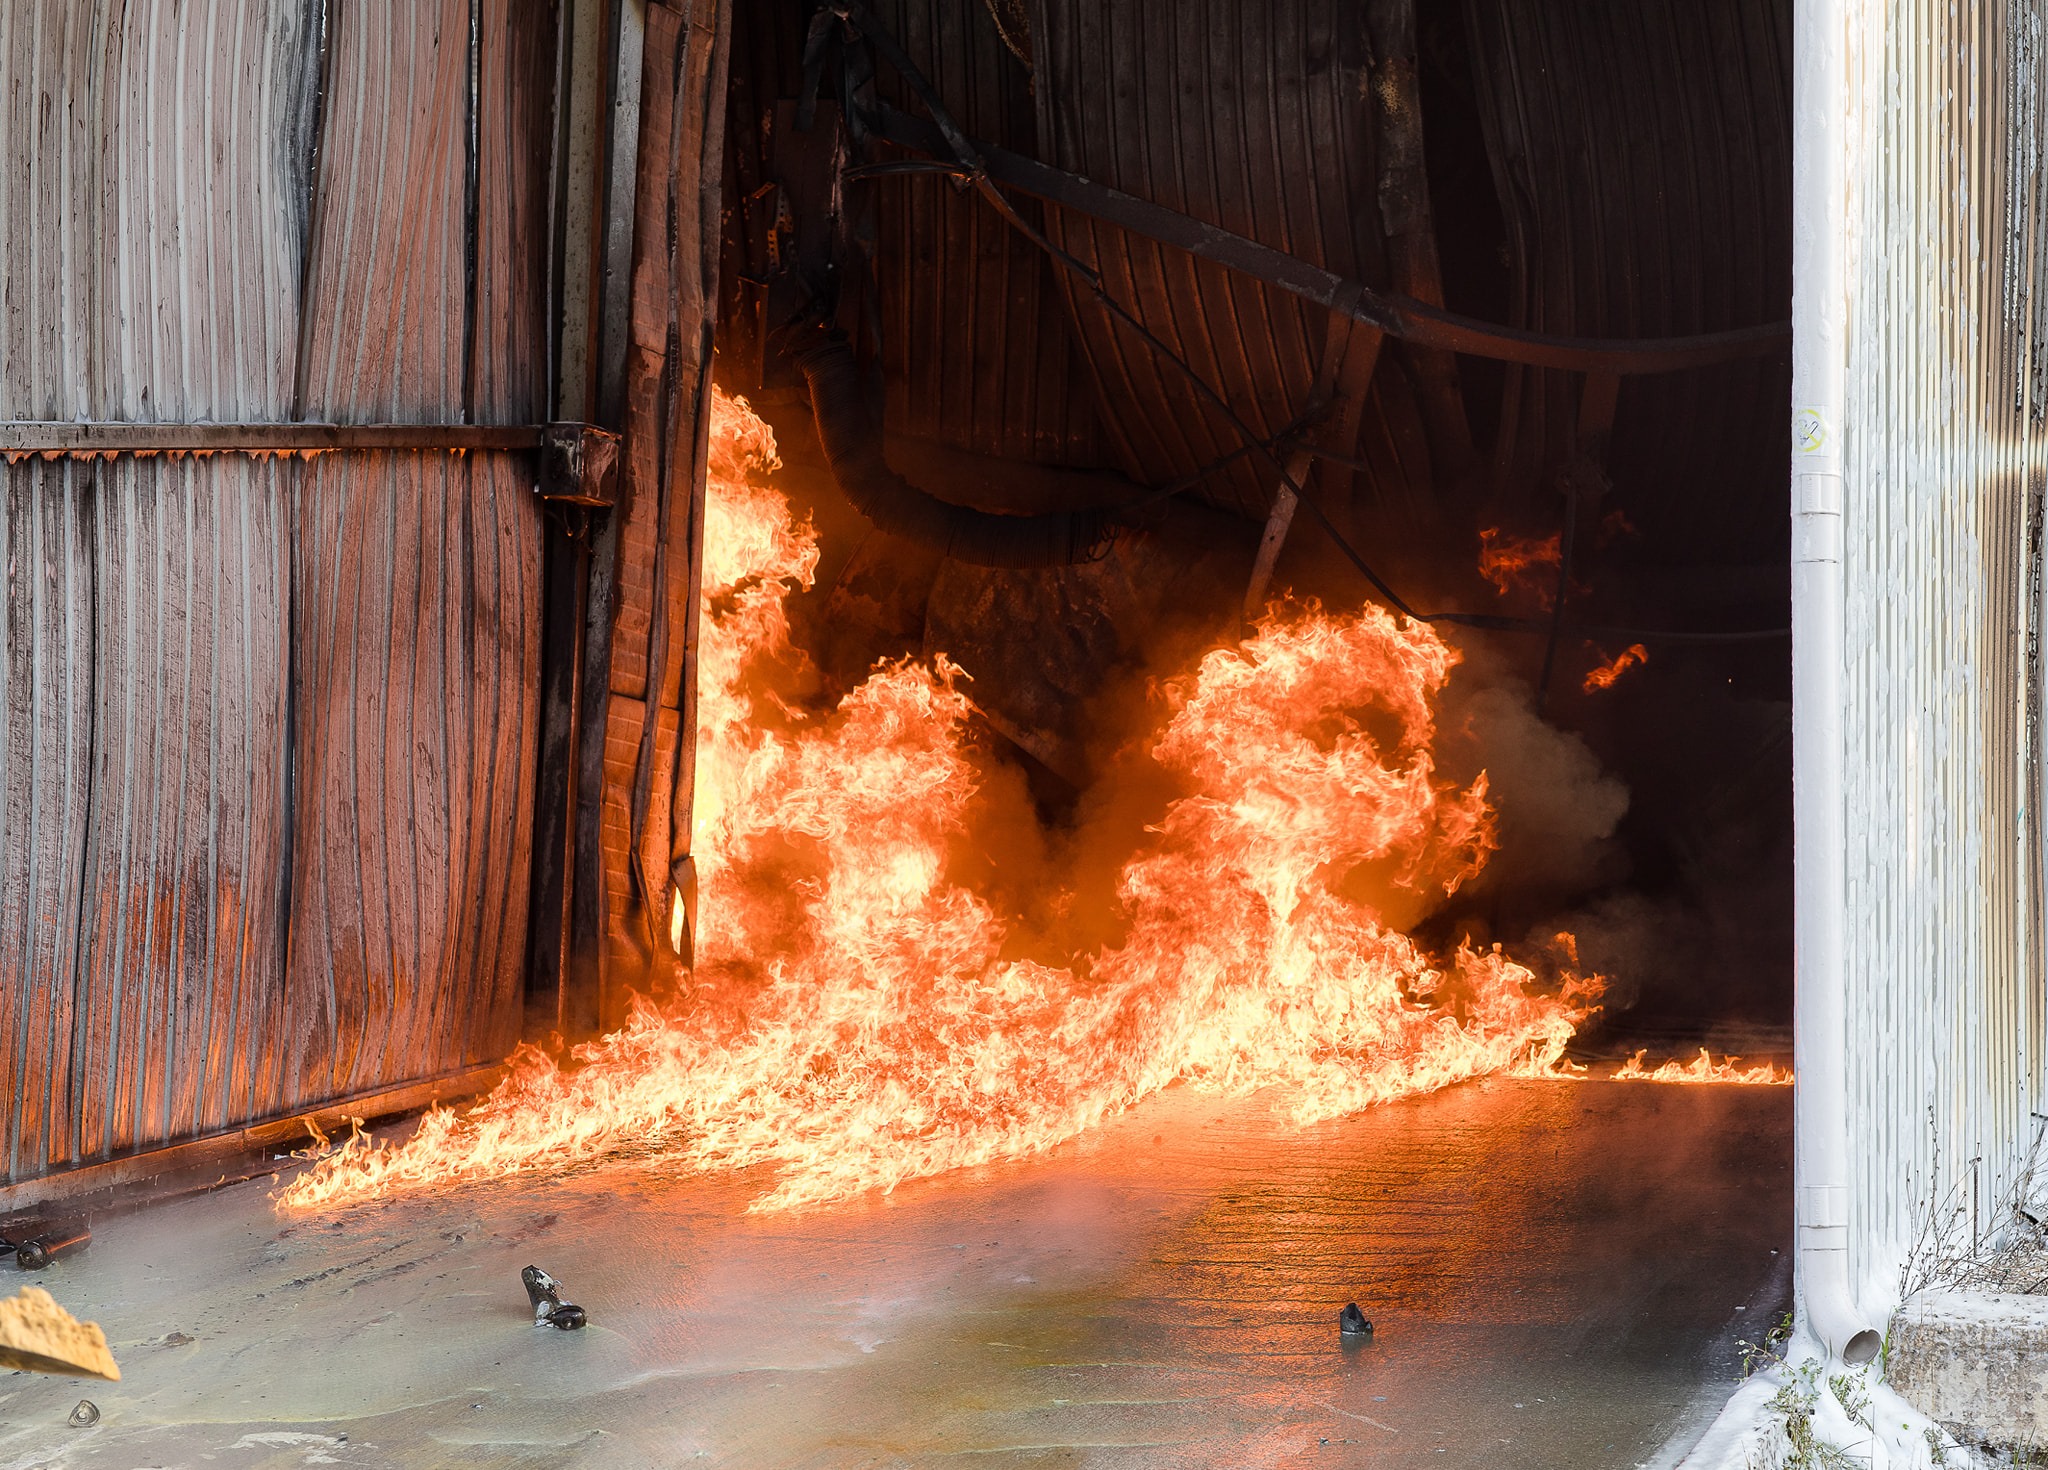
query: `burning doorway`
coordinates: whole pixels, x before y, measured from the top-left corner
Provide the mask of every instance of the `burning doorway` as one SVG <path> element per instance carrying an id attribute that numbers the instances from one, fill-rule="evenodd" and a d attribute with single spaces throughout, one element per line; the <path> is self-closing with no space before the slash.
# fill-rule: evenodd
<path id="1" fill-rule="evenodd" d="M 1571 36 L 1512 8 L 1415 23 L 1392 5 L 1361 30 L 1308 7 L 1214 30 L 1259 38 L 1200 127 L 1108 85 L 1122 55 L 1172 47 L 1137 23 L 1099 35 L 1052 6 L 1020 37 L 981 14 L 763 13 L 738 23 L 728 104 L 720 393 L 709 402 L 711 457 L 697 641 L 696 900 L 672 905 L 695 962 L 690 991 L 604 1040 L 572 1077 L 540 1065 L 474 1127 L 332 1176 L 337 1192 L 583 1158 L 672 1129 L 706 1165 L 785 1164 L 790 1202 L 1046 1146 L 1169 1084 L 1295 1088 L 1306 1119 L 1504 1069 L 1555 1074 L 1583 1031 L 1622 1077 L 1782 1081 L 1789 907 L 1782 443 L 1786 295 L 1784 16 L 1730 8 L 1716 66 L 1697 66 L 1677 33 L 1654 37 L 1664 86 L 1621 85 L 1618 31 Z M 1616 144 L 1638 113 L 1728 145 L 1684 200 Z M 1641 197 L 1600 239 L 1617 270 L 1587 265 L 1595 186 Z M 1517 68 L 1539 50 L 1587 83 L 1596 104 Z M 1225 65 L 1208 45 L 1173 54 L 1191 86 Z M 1542 148 L 1511 132 L 1510 107 L 1546 118 Z M 1293 160 L 1267 180 L 1249 158 Z"/>
<path id="2" fill-rule="evenodd" d="M 716 1024 L 679 1043 L 667 1021 L 618 1034 L 585 1086 L 646 1092 L 607 1126 L 547 1068 L 534 1084 L 580 1147 L 672 1117 L 719 1157 L 849 1169 L 856 1184 L 1040 1146 L 1169 1083 L 1296 1084 L 1306 1117 L 1505 1068 L 1554 1073 L 1575 1030 L 1635 1058 L 1620 1074 L 1785 1080 L 1766 1054 L 1736 1068 L 1713 1051 L 1784 1051 L 1789 917 L 1782 433 L 1788 276 L 1785 16 L 1736 6 L 1704 19 L 1717 61 L 1703 66 L 1679 30 L 1645 37 L 1649 83 L 1616 15 L 1596 35 L 1509 7 L 1417 20 L 1396 4 L 1348 26 L 1310 6 L 1152 33 L 1137 16 L 1099 31 L 1054 5 L 1015 15 L 764 11 L 736 27 L 726 135 L 726 218 L 700 655 L 695 984 L 781 998 L 746 1065 Z M 1623 144 L 1646 119 L 1721 147 L 1682 198 Z M 665 1098 L 745 1096 L 759 1115 L 713 1121 Z M 1119 90 L 1140 55 L 1173 58 L 1173 81 Z M 1198 120 L 1153 102 L 1182 84 L 1210 100 Z M 845 1164 L 840 1138 L 862 1138 L 889 1163 Z M 1602 190 L 1631 205 L 1591 219 Z"/>
<path id="3" fill-rule="evenodd" d="M 53 889 L 85 945 L 17 945 L 27 983 L 5 1032 L 16 1095 L 8 1168 L 17 1179 L 488 1060 L 517 1028 L 504 983 L 530 913 L 530 1034 L 628 1035 L 626 993 L 673 994 L 697 932 L 760 974 L 839 930 L 825 894 L 862 844 L 945 932 L 936 970 L 1018 987 L 1016 1006 L 1073 1017 L 1085 1052 L 1128 1024 L 1182 1039 L 1062 1108 L 1077 1120 L 1185 1075 L 1296 1076 L 1261 1043 L 1198 1044 L 1201 1016 L 1150 1014 L 1180 951 L 1217 944 L 1217 976 L 1331 974 L 1369 953 L 1359 978 L 1239 1020 L 1319 1059 L 1374 1057 L 1310 1112 L 1494 1069 L 1555 1063 L 1571 1029 L 1625 1015 L 1666 1051 L 1783 1017 L 1783 554 L 1773 401 L 1783 384 L 1783 16 L 1735 4 L 1698 22 L 1726 42 L 1699 66 L 1679 31 L 1643 36 L 1657 84 L 1622 64 L 1624 21 L 1573 34 L 1511 6 L 1417 19 L 1393 3 L 1353 25 L 1311 6 L 1154 37 L 1136 17 L 1099 35 L 1059 8 L 923 19 L 912 11 L 655 18 L 638 51 L 666 111 L 637 117 L 634 233 L 536 247 L 520 211 L 573 211 L 590 174 L 539 171 L 545 133 L 513 130 L 436 163 L 444 211 L 479 262 L 464 279 L 422 263 L 449 322 L 483 322 L 484 286 L 559 313 L 535 396 L 624 429 L 618 515 L 605 517 L 600 448 L 567 448 L 543 477 L 560 541 L 492 498 L 518 545 L 463 585 L 527 641 L 462 637 L 463 658 L 496 647 L 500 748 L 480 757 L 494 856 L 468 861 L 450 915 L 512 914 L 489 946 L 399 922 L 404 904 L 332 874 L 366 776 L 330 770 L 350 690 L 321 641 L 368 604 L 324 565 L 321 474 L 252 534 L 301 558 L 284 586 L 252 585 L 241 627 L 295 629 L 244 671 L 302 745 L 280 775 L 252 756 L 251 871 L 290 902 L 171 886 L 109 929 L 75 885 Z M 129 928 L 181 930 L 200 912 L 247 917 L 204 1005 L 172 1008 L 117 1044 L 106 1098 L 73 1066 L 62 995 L 129 1017 L 101 963 Z M 98 436 L 17 423 L 15 452 L 144 467 L 150 454 L 403 453 L 437 426 L 114 426 Z M 335 107 L 326 174 L 309 168 L 308 290 L 389 201 L 334 172 L 361 119 Z M 442 99 L 470 120 L 540 77 L 545 38 L 511 12 L 475 57 L 494 86 Z M 1681 198 L 1621 144 L 1638 115 L 1725 145 Z M 88 780 L 30 835 L 27 896 L 120 794 Z M 783 888 L 775 917 L 693 912 L 697 829 L 709 862 Z M 1199 127 L 1110 79 L 1141 51 L 1224 99 Z M 9 618 L 45 689 L 76 652 L 59 608 L 27 600 Z M 331 69 L 370 68 L 375 36 L 353 25 L 265 40 Z M 829 750 L 864 718 L 905 787 L 893 796 Z M 282 1010 L 239 1005 L 272 948 L 309 967 Z M 480 336 L 459 360 L 463 404 L 520 353 Z M 625 293 L 578 318 L 559 286 L 581 263 Z M 62 744 L 79 711 L 23 699 L 23 739 Z M 559 115 L 579 118 L 571 33 L 556 31 Z M 344 1054 L 272 1043 L 314 1009 Z M 164 1044 L 196 1052 L 199 1086 L 173 1098 Z M 303 398 L 337 355 L 314 312 Z M 434 807 L 438 766 L 413 765 L 412 807 Z M 1085 1016 L 1117 984 L 1154 999 Z M 882 941 L 848 934 L 840 981 Z M 432 1015 L 478 1020 L 448 1052 Z M 697 459 L 717 443 L 707 525 Z M 1635 203 L 1587 224 L 1601 190 Z M 119 854 L 87 832 L 89 874 Z M 835 781 L 867 806 L 818 806 Z"/>
<path id="4" fill-rule="evenodd" d="M 1709 18 L 1715 64 L 1617 9 L 1597 36 L 1508 5 L 1417 21 L 1409 7 L 1225 7 L 1196 39 L 1045 5 L 976 12 L 652 10 L 628 67 L 651 79 L 606 186 L 637 201 L 585 243 L 584 274 L 632 288 L 557 337 L 550 412 L 624 431 L 620 500 L 556 495 L 547 552 L 520 560 L 549 643 L 520 662 L 539 728 L 513 764 L 535 783 L 531 1037 L 594 1035 L 570 1056 L 528 1050 L 483 1106 L 430 1118 L 408 1141 L 350 1140 L 290 1184 L 282 1207 L 325 1214 L 409 1194 L 420 1209 L 463 1185 L 649 1158 L 684 1176 L 745 1171 L 750 1206 L 865 1209 L 895 1185 L 1112 1137 L 1196 1094 L 1283 1102 L 1275 1131 L 1310 1129 L 1482 1075 L 1561 1090 L 1580 1077 L 1783 1082 L 1749 1041 L 1783 1016 L 1772 929 L 1783 838 L 1780 415 L 1783 386 L 1783 17 L 1733 3 Z M 1622 145 L 1640 116 L 1724 145 L 1680 199 Z M 558 236 L 546 306 L 570 317 L 573 253 Z M 562 46 L 556 96 L 574 95 L 576 47 Z M 1169 83 L 1120 85 L 1171 57 Z"/>

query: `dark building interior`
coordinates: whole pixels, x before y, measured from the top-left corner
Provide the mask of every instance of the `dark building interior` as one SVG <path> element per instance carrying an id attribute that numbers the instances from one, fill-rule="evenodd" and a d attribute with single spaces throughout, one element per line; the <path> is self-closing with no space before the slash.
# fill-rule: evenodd
<path id="1" fill-rule="evenodd" d="M 829 699 L 882 657 L 945 651 L 970 672 L 975 703 L 1056 828 L 1101 774 L 1125 691 L 1280 595 L 1430 614 L 1466 660 L 1446 697 L 1447 761 L 1491 772 L 1503 833 L 1496 866 L 1422 924 L 1433 943 L 1577 933 L 1586 963 L 1616 977 L 1604 1025 L 1628 1034 L 1704 1036 L 1724 1024 L 1779 1025 L 1789 1016 L 1790 833 L 1785 478 L 1790 273 L 1789 8 L 1765 0 L 1676 10 L 1472 0 L 1449 6 L 1223 3 L 1185 7 L 886 3 L 841 18 L 795 6 L 742 7 L 732 41 L 716 372 L 774 423 L 791 492 L 815 514 L 823 560 L 797 618 Z M 1200 255 L 1167 237 L 1192 221 L 1229 233 Z M 1381 332 L 1369 320 L 1399 300 L 1420 307 Z M 1255 570 L 1263 536 L 1277 540 L 1277 561 Z"/>

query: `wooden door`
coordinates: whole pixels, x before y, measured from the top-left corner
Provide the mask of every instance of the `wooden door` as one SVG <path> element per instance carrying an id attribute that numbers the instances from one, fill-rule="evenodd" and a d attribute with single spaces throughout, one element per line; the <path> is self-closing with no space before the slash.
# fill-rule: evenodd
<path id="1" fill-rule="evenodd" d="M 0 1184 L 502 1057 L 518 1033 L 536 754 L 541 534 L 528 455 L 384 451 L 283 458 L 242 455 L 16 459 L 0 477 Z M 545 213 L 554 49 L 552 7 L 532 0 L 481 0 L 446 0 L 280 5 L 263 0 L 193 0 L 182 7 L 20 0 L 0 18 L 0 420 L 531 423 L 545 416 Z"/>

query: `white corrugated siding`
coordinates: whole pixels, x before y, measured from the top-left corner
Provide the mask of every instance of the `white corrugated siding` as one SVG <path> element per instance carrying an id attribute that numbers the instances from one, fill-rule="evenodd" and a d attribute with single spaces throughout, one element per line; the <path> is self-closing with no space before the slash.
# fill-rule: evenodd
<path id="1" fill-rule="evenodd" d="M 2044 205 L 2039 65 L 2045 7 L 2039 3 L 1925 4 L 1868 4 L 1853 60 L 1849 166 L 1847 390 L 1841 434 L 1845 486 L 1847 955 L 1852 1273 L 1868 1307 L 1889 1303 L 1921 1208 L 1952 1199 L 1988 1233 L 2031 1145 L 2040 1086 L 2043 997 L 2039 937 L 2035 642 L 2042 473 Z"/>

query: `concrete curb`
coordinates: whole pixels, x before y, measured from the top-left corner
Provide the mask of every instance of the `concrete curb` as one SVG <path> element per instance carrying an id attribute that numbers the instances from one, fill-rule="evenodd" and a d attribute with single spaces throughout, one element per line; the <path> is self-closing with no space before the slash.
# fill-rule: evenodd
<path id="1" fill-rule="evenodd" d="M 2048 1444 L 2048 1298 L 1989 1292 L 1922 1292 L 1904 1304 L 1892 1322 L 1886 1380 L 1908 1402 L 1963 1441 L 2003 1448 Z"/>
<path id="2" fill-rule="evenodd" d="M 1775 1380 L 1760 1376 L 1747 1380 L 1731 1394 L 1721 1411 L 1691 1446 L 1676 1462 L 1678 1470 L 1742 1470 L 1749 1458 L 1746 1452 L 1754 1442 L 1761 1424 L 1765 1408 L 1778 1386 Z"/>

